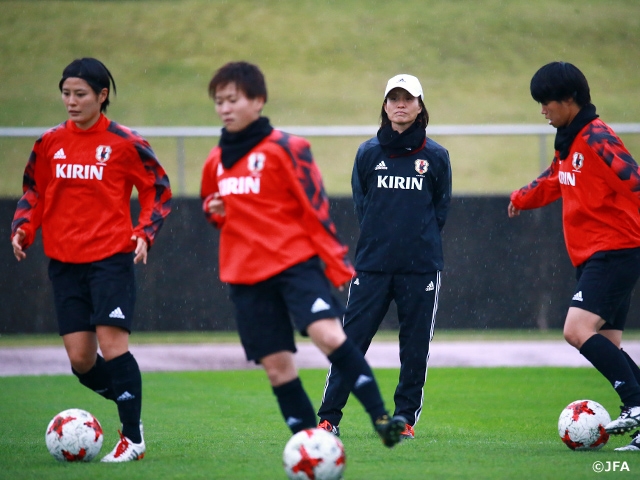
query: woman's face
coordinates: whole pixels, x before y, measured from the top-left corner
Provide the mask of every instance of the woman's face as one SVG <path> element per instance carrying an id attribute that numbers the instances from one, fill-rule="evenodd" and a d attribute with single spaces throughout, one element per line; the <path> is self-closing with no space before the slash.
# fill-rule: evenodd
<path id="1" fill-rule="evenodd" d="M 238 89 L 235 83 L 229 83 L 216 89 L 214 100 L 215 104 L 216 112 L 222 121 L 227 131 L 231 133 L 235 133 L 243 130 L 248 126 L 259 118 L 265 102 L 263 98 L 257 97 L 253 99 L 249 99 L 242 90 Z"/>
<path id="2" fill-rule="evenodd" d="M 549 125 L 558 128 L 565 127 L 570 124 L 577 113 L 580 109 L 575 103 L 572 98 L 568 100 L 560 101 L 551 101 L 541 104 L 541 114 L 543 114 L 548 121 Z"/>
<path id="3" fill-rule="evenodd" d="M 387 96 L 384 105 L 384 109 L 391 123 L 393 129 L 401 133 L 413 124 L 422 109 L 418 97 L 414 97 L 407 91 L 401 88 L 394 88 Z"/>
<path id="4" fill-rule="evenodd" d="M 84 79 L 74 77 L 70 77 L 63 82 L 62 89 L 62 99 L 70 119 L 75 123 L 78 128 L 85 130 L 94 125 L 100 117 L 101 104 L 107 99 L 108 89 L 104 88 L 98 95 Z"/>

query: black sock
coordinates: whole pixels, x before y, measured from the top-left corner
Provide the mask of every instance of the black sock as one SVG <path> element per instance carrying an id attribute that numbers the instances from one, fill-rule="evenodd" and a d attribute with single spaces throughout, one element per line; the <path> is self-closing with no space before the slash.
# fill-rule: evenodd
<path id="1" fill-rule="evenodd" d="M 122 434 L 135 443 L 141 443 L 140 422 L 142 399 L 142 381 L 139 367 L 133 355 L 128 352 L 105 363 L 112 377 L 113 388 L 119 415 L 122 425 Z"/>
<path id="2" fill-rule="evenodd" d="M 336 368 L 340 373 L 346 385 L 349 385 L 352 392 L 361 403 L 369 414 L 373 422 L 381 416 L 387 414 L 379 389 L 372 371 L 363 354 L 349 338 L 344 343 L 328 356 L 333 368 Z"/>
<path id="3" fill-rule="evenodd" d="M 116 398 L 114 394 L 111 377 L 108 370 L 105 366 L 106 362 L 102 356 L 98 355 L 97 356 L 95 364 L 87 373 L 81 374 L 72 368 L 73 374 L 77 376 L 81 384 L 97 393 L 105 398 L 115 402 Z"/>
<path id="4" fill-rule="evenodd" d="M 291 381 L 276 387 L 272 387 L 274 393 L 277 398 L 278 403 L 283 416 L 289 428 L 294 434 L 302 430 L 316 427 L 317 423 L 315 412 L 308 396 L 304 390 L 300 378 L 298 377 Z"/>
<path id="5" fill-rule="evenodd" d="M 599 334 L 595 334 L 588 339 L 580 348 L 580 352 L 611 384 L 619 395 L 622 402 L 625 406 L 640 406 L 640 387 L 628 362 L 623 353 L 609 340 L 605 337 Z"/>
<path id="6" fill-rule="evenodd" d="M 633 359 L 629 356 L 627 352 L 622 349 L 619 350 L 622 352 L 626 359 L 637 382 L 640 384 L 640 369 Z"/>

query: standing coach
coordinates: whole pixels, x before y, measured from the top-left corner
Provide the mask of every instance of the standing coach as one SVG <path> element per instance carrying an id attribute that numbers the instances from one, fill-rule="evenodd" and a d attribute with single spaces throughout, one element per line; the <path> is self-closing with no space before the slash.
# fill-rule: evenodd
<path id="1" fill-rule="evenodd" d="M 344 326 L 346 334 L 366 353 L 393 299 L 398 307 L 401 369 L 395 395 L 395 414 L 408 419 L 402 437 L 414 438 L 414 427 L 421 414 L 429 353 L 429 344 L 432 339 L 443 265 L 441 232 L 447 217 L 451 196 L 451 170 L 448 151 L 426 136 L 429 115 L 423 100 L 423 91 L 419 80 L 414 76 L 402 74 L 389 79 L 385 90 L 381 113 L 381 126 L 376 136 L 359 146 L 352 175 L 352 189 L 360 230 L 355 259 L 356 276 L 351 282 Z M 319 413 L 320 427 L 339 435 L 338 425 L 350 391 L 338 371 L 331 365 Z"/>

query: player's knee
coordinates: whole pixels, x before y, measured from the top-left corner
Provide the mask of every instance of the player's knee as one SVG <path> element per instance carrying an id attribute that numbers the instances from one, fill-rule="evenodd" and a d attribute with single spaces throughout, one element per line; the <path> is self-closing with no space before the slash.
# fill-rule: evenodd
<path id="1" fill-rule="evenodd" d="M 326 339 L 326 340 L 320 349 L 327 355 L 329 355 L 336 351 L 346 340 L 346 335 L 336 335 Z"/>
<path id="2" fill-rule="evenodd" d="M 565 330 L 564 329 L 563 334 L 564 338 L 566 342 L 575 347 L 575 338 L 572 334 L 572 333 Z"/>
<path id="3" fill-rule="evenodd" d="M 267 370 L 265 369 L 270 385 L 276 387 L 284 384 L 288 382 L 286 373 L 285 375 L 283 371 Z"/>
<path id="4" fill-rule="evenodd" d="M 570 328 L 565 325 L 565 327 L 563 331 L 563 335 L 566 341 L 576 349 L 580 349 L 584 341 L 584 334 L 579 330 L 574 328 Z"/>
<path id="5" fill-rule="evenodd" d="M 327 356 L 343 344 L 346 339 L 346 335 L 341 325 L 337 319 L 324 319 L 313 323 L 308 328 L 309 335 L 316 346 Z"/>
<path id="6" fill-rule="evenodd" d="M 270 384 L 274 387 L 280 386 L 290 382 L 298 377 L 296 369 L 265 369 L 265 371 L 269 380 Z"/>
<path id="7" fill-rule="evenodd" d="M 95 365 L 96 359 L 96 355 L 89 355 L 85 353 L 81 352 L 69 352 L 69 360 L 72 367 L 74 371 L 80 374 L 87 373 Z"/>
<path id="8" fill-rule="evenodd" d="M 292 354 L 289 352 L 279 352 L 279 353 L 263 357 L 260 361 L 272 386 L 278 386 L 289 382 L 297 377 L 297 370 L 294 363 Z"/>

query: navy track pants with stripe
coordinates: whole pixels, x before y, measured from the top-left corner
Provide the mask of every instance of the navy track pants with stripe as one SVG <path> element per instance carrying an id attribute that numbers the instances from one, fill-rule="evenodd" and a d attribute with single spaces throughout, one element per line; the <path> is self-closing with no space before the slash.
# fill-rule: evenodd
<path id="1" fill-rule="evenodd" d="M 429 345 L 433 336 L 440 286 L 441 272 L 421 274 L 392 274 L 373 272 L 357 272 L 357 276 L 351 282 L 346 312 L 343 322 L 344 329 L 348 337 L 358 345 L 362 352 L 366 353 L 372 340 L 389 308 L 392 299 L 397 306 L 399 324 L 400 368 L 399 381 L 394 395 L 395 409 L 394 414 L 404 416 L 410 425 L 416 425 L 422 409 L 429 354 Z M 327 420 L 334 425 L 338 425 L 343 415 L 342 410 L 346 404 L 350 391 L 349 387 L 342 384 L 340 373 L 330 367 L 327 377 L 321 406 L 317 414 L 321 420 Z"/>

